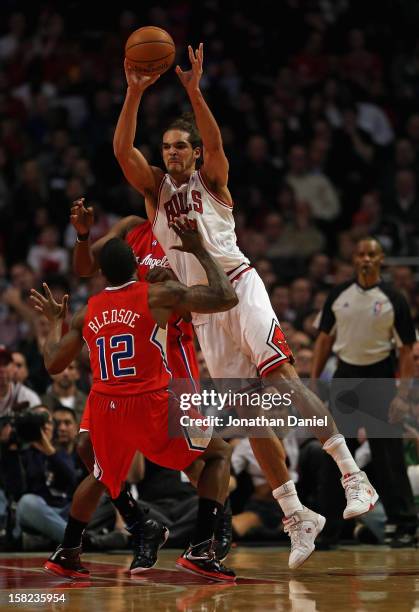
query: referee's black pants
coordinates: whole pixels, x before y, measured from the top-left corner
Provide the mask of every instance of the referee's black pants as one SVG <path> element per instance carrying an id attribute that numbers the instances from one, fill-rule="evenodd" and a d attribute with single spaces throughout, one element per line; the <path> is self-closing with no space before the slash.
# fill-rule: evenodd
<path id="1" fill-rule="evenodd" d="M 389 405 L 396 392 L 393 361 L 390 357 L 375 364 L 367 366 L 354 366 L 340 360 L 332 382 L 330 408 L 339 430 L 347 438 L 348 446 L 352 452 L 357 448 L 356 433 L 359 427 L 365 427 L 371 451 L 371 479 L 380 497 L 387 515 L 388 522 L 398 525 L 414 526 L 417 522 L 416 512 L 413 495 L 405 463 L 403 441 L 403 427 L 399 424 L 392 426 L 388 424 Z M 343 400 L 349 398 L 350 408 L 345 410 L 345 400 L 343 404 L 337 400 L 343 389 Z M 351 400 L 344 389 L 352 389 L 355 405 Z M 352 382 L 340 381 L 338 379 L 359 379 Z"/>

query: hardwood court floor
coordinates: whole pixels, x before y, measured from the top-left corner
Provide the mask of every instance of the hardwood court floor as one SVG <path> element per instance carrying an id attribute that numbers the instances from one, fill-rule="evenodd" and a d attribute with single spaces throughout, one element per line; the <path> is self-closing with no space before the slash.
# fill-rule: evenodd
<path id="1" fill-rule="evenodd" d="M 128 612 L 193 611 L 206 612 L 253 611 L 338 612 L 351 611 L 362 612 L 373 610 L 380 612 L 419 612 L 419 550 L 409 549 L 394 551 L 384 547 L 352 547 L 331 552 L 316 552 L 299 571 L 290 571 L 287 567 L 288 552 L 283 548 L 252 548 L 238 547 L 229 556 L 228 563 L 236 572 L 239 578 L 236 584 L 213 583 L 191 574 L 176 570 L 174 566 L 177 550 L 161 550 L 158 565 L 149 571 L 131 578 L 126 572 L 131 558 L 128 554 L 87 554 L 82 557 L 91 574 L 89 581 L 81 582 L 66 581 L 41 571 L 44 554 L 0 554 L 0 611 L 36 611 L 45 610 L 69 612 Z M 35 603 L 36 595 L 64 596 L 65 600 L 54 603 Z M 26 594 L 34 603 L 17 603 L 15 595 Z"/>

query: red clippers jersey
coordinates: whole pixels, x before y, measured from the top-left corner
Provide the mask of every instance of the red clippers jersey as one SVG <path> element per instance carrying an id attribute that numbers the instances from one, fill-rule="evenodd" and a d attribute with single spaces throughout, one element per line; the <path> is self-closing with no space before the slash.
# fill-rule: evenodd
<path id="1" fill-rule="evenodd" d="M 179 315 L 175 314 L 169 319 L 167 341 L 167 353 L 168 363 L 174 378 L 179 378 L 195 380 L 199 380 L 199 371 L 194 348 L 194 333 L 192 323 L 185 322 Z M 158 267 L 170 268 L 166 255 L 153 234 L 150 222 L 147 221 L 134 227 L 127 235 L 125 240 L 132 248 L 136 256 L 138 267 L 138 276 L 140 280 L 145 280 L 146 275 L 151 268 Z"/>
<path id="2" fill-rule="evenodd" d="M 159 390 L 167 387 L 170 377 L 165 355 L 166 331 L 158 326 L 151 315 L 148 305 L 148 283 L 131 281 L 119 287 L 110 287 L 89 299 L 83 329 L 83 335 L 89 349 L 93 380 L 92 391 L 110 395 L 132 395 Z"/>

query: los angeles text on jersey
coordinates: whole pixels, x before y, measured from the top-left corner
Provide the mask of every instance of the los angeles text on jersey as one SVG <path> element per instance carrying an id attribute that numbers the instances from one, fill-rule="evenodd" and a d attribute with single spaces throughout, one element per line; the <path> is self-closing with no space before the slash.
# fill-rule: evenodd
<path id="1" fill-rule="evenodd" d="M 200 214 L 203 214 L 202 193 L 197 190 L 192 190 L 190 191 L 192 202 L 187 202 L 187 193 L 178 192 L 173 195 L 172 198 L 163 204 L 164 209 L 166 213 L 168 225 L 169 224 L 178 217 L 185 215 L 192 210 Z"/>
<path id="2" fill-rule="evenodd" d="M 151 269 L 155 267 L 164 267 L 166 268 L 171 267 L 165 254 L 162 258 L 153 258 L 151 252 L 141 259 L 137 255 L 136 260 L 138 266 L 142 265 L 147 266 Z"/>
<path id="3" fill-rule="evenodd" d="M 141 315 L 141 314 L 122 308 L 120 309 L 105 310 L 98 316 L 96 316 L 88 322 L 88 327 L 96 334 L 105 326 L 114 323 L 122 323 L 127 325 L 128 327 L 135 328 L 135 322 Z"/>

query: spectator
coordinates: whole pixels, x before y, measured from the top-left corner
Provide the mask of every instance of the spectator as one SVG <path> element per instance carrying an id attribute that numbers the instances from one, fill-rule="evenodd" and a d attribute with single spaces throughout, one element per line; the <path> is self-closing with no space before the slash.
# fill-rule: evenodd
<path id="1" fill-rule="evenodd" d="M 292 282 L 291 287 L 290 299 L 292 308 L 295 310 L 297 318 L 301 318 L 310 310 L 311 306 L 312 288 L 310 282 L 306 279 L 301 277 L 296 279 Z"/>
<path id="2" fill-rule="evenodd" d="M 275 272 L 271 260 L 261 257 L 256 260 L 254 264 L 256 269 L 261 277 L 265 285 L 268 292 L 272 289 L 271 288 L 278 280 L 277 276 Z"/>
<path id="3" fill-rule="evenodd" d="M 304 147 L 295 145 L 291 149 L 289 157 L 289 171 L 286 178 L 290 186 L 294 189 L 297 198 L 308 202 L 314 218 L 323 221 L 332 221 L 337 217 L 340 211 L 340 202 L 336 191 L 332 184 L 326 176 L 320 173 L 314 174 L 309 174 L 307 166 L 307 153 Z"/>
<path id="4" fill-rule="evenodd" d="M 52 273 L 63 273 L 67 272 L 69 265 L 69 259 L 68 252 L 58 245 L 59 237 L 58 228 L 54 226 L 46 226 L 41 232 L 38 245 L 31 247 L 28 257 L 28 263 L 34 269 L 38 270 L 41 277 L 45 276 Z"/>
<path id="5" fill-rule="evenodd" d="M 14 411 L 26 407 L 33 407 L 42 403 L 39 397 L 34 391 L 22 384 L 13 382 L 13 373 L 14 369 L 12 355 L 10 351 L 5 346 L 0 346 L 0 417 L 13 414 Z"/>
<path id="6" fill-rule="evenodd" d="M 245 503 L 241 512 L 234 515 L 232 520 L 234 533 L 241 539 L 253 533 L 254 537 L 262 539 L 267 538 L 279 538 L 282 531 L 282 511 L 279 506 L 275 504 L 268 484 L 254 456 L 248 438 L 235 442 L 232 458 L 232 468 L 235 478 L 243 472 L 250 476 L 253 488 L 250 498 Z M 294 481 L 298 479 L 296 468 L 298 451 L 288 435 L 283 441 L 288 455 L 290 474 Z M 232 482 L 232 487 L 236 487 L 236 479 Z"/>
<path id="7" fill-rule="evenodd" d="M 266 526 L 272 531 L 276 530 L 278 535 L 281 529 L 282 512 L 279 506 L 274 501 L 268 484 L 253 454 L 248 439 L 241 439 L 234 447 L 232 458 L 232 469 L 236 478 L 244 471 L 250 476 L 253 487 L 253 492 L 250 498 L 245 503 L 242 512 L 233 516 L 233 528 L 234 532 L 239 538 L 243 538 L 253 530 Z"/>
<path id="8" fill-rule="evenodd" d="M 73 409 L 63 406 L 59 406 L 52 412 L 56 433 L 56 437 L 54 441 L 57 448 L 57 450 L 64 450 L 69 455 L 75 457 L 76 445 L 78 430 L 78 423 L 75 412 Z"/>
<path id="9" fill-rule="evenodd" d="M 26 483 L 25 492 L 19 500 L 16 510 L 16 525 L 14 531 L 15 540 L 22 537 L 22 531 L 29 531 L 44 536 L 47 540 L 57 543 L 61 541 L 63 537 L 71 501 L 71 496 L 76 484 L 76 474 L 71 460 L 66 451 L 56 449 L 52 443 L 53 433 L 53 420 L 51 414 L 46 407 L 41 406 L 33 410 L 37 413 L 45 413 L 47 421 L 41 430 L 39 440 L 32 442 L 26 450 L 21 451 L 21 462 L 23 469 L 23 477 Z"/>
<path id="10" fill-rule="evenodd" d="M 409 304 L 412 305 L 413 303 L 413 296 L 416 286 L 416 282 L 414 274 L 412 268 L 408 266 L 392 266 L 390 269 L 391 280 L 394 286 L 398 291 L 402 292 Z"/>
<path id="11" fill-rule="evenodd" d="M 65 407 L 73 410 L 78 424 L 84 410 L 87 398 L 86 394 L 79 390 L 76 384 L 80 376 L 78 362 L 74 361 L 60 373 L 52 376 L 53 381 L 51 386 L 43 396 L 42 401 L 49 409 L 54 411 L 60 407 Z"/>
<path id="12" fill-rule="evenodd" d="M 382 207 L 380 201 L 378 191 L 372 191 L 364 194 L 361 199 L 361 205 L 359 211 L 354 215 L 352 220 L 353 228 L 359 231 L 358 236 L 365 235 L 363 236 L 374 235 L 379 240 L 387 254 L 398 255 L 402 253 L 404 249 L 404 233 L 402 223 L 393 215 L 383 213 Z"/>
<path id="13" fill-rule="evenodd" d="M 419 204 L 415 174 L 410 170 L 400 170 L 396 173 L 392 196 L 387 199 L 386 210 L 389 214 L 395 215 L 405 225 L 407 238 L 410 239 L 412 235 L 416 233 L 419 222 Z M 409 242 L 408 246 L 412 248 Z"/>
<path id="14" fill-rule="evenodd" d="M 307 275 L 311 283 L 314 290 L 329 288 L 331 281 L 331 265 L 330 258 L 326 255 L 322 253 L 314 253 L 311 257 L 308 264 Z"/>
<path id="15" fill-rule="evenodd" d="M 12 354 L 12 362 L 13 366 L 12 378 L 12 382 L 18 384 L 18 383 L 22 384 L 27 383 L 26 386 L 30 386 L 28 384 L 28 380 L 29 372 L 25 355 L 22 353 L 15 350 Z"/>
<path id="16" fill-rule="evenodd" d="M 288 257 L 305 259 L 314 253 L 322 250 L 326 246 L 324 235 L 316 227 L 311 219 L 311 209 L 309 203 L 302 201 L 296 201 L 294 219 L 284 227 L 277 239 L 276 242 L 272 243 L 267 253 L 269 257 Z"/>
<path id="17" fill-rule="evenodd" d="M 271 290 L 270 297 L 271 303 L 278 320 L 283 321 L 287 321 L 291 322 L 295 320 L 296 313 L 292 310 L 290 302 L 290 291 L 289 287 L 282 285 L 274 285 Z"/>

